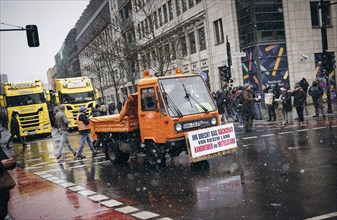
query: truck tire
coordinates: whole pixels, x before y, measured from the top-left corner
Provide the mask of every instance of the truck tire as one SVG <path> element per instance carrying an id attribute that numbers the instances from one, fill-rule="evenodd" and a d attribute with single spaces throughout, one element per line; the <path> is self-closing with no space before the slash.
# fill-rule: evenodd
<path id="1" fill-rule="evenodd" d="M 111 140 L 106 141 L 106 156 L 110 161 L 113 164 L 117 164 L 124 163 L 128 161 L 130 155 L 129 153 L 121 152 L 118 145 L 115 141 L 116 140 L 111 139 Z"/>
<path id="2" fill-rule="evenodd" d="M 165 154 L 162 153 L 155 143 L 151 142 L 146 145 L 146 164 L 147 164 L 154 167 L 157 166 L 165 166 L 166 160 Z"/>

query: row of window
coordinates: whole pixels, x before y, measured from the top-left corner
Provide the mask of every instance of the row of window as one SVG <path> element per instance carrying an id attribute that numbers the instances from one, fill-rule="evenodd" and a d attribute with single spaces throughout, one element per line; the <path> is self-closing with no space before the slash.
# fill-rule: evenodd
<path id="1" fill-rule="evenodd" d="M 149 34 L 152 29 L 150 28 L 154 28 L 157 29 L 172 20 L 173 20 L 174 16 L 173 11 L 173 4 L 172 0 L 168 0 L 164 5 L 152 13 L 152 15 L 146 18 L 138 24 L 138 35 L 139 39 L 143 38 L 144 37 L 148 34 Z M 182 12 L 183 12 L 187 11 L 187 3 L 189 8 L 191 8 L 196 4 L 200 3 L 202 1 L 200 0 L 176 0 L 174 1 L 176 12 L 175 10 L 177 18 Z"/>

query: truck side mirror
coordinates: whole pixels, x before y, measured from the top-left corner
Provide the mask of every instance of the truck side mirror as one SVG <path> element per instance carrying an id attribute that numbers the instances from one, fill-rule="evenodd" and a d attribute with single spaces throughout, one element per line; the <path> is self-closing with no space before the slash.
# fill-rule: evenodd
<path id="1" fill-rule="evenodd" d="M 60 103 L 59 96 L 59 94 L 58 93 L 54 93 L 56 102 L 58 105 Z"/>
<path id="2" fill-rule="evenodd" d="M 46 99 L 49 103 L 51 100 L 50 91 L 48 90 L 46 90 Z"/>
<path id="3" fill-rule="evenodd" d="M 95 96 L 98 101 L 99 97 L 98 89 L 95 89 L 94 92 L 95 92 Z"/>

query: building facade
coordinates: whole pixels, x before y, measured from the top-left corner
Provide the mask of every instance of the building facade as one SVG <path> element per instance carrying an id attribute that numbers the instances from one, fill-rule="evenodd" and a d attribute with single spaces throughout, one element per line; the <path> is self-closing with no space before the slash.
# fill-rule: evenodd
<path id="1" fill-rule="evenodd" d="M 180 67 L 184 73 L 201 73 L 210 86 L 211 91 L 220 90 L 223 84 L 221 73 L 224 68 L 229 67 L 234 86 L 246 83 L 256 84 L 262 89 L 269 84 L 277 84 L 292 88 L 294 84 L 304 78 L 311 84 L 312 80 L 320 79 L 325 87 L 326 78 L 320 67 L 323 52 L 321 28 L 322 21 L 326 24 L 328 52 L 336 55 L 337 43 L 337 5 L 328 5 L 325 13 L 321 16 L 320 1 L 304 0 L 230 0 L 226 1 L 194 0 L 101 0 L 91 1 L 76 25 L 76 38 L 82 75 L 95 76 L 96 87 L 100 90 L 105 102 L 117 101 L 135 91 L 135 85 L 142 75 L 143 71 L 149 69 L 153 75 L 165 75 L 174 74 L 175 68 Z M 92 48 L 104 48 L 104 54 L 108 55 L 110 63 L 104 63 Z M 335 97 L 335 76 L 333 70 L 329 74 L 330 89 Z M 91 66 L 98 63 L 99 75 L 93 73 L 95 69 Z M 325 1 L 326 5 L 331 2 Z"/>

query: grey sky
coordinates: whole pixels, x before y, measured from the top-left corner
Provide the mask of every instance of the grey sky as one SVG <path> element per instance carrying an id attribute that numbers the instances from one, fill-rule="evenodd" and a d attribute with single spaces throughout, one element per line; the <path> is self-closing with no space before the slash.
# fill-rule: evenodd
<path id="1" fill-rule="evenodd" d="M 34 48 L 28 47 L 25 31 L 0 31 L 0 47 L 1 51 L 0 56 L 0 74 L 8 74 L 8 82 L 24 81 L 36 79 L 41 79 L 46 85 L 47 81 L 46 74 L 47 70 L 55 65 L 54 56 L 60 49 L 70 29 L 74 27 L 77 21 L 88 4 L 90 0 L 4 0 L 0 0 L 0 22 L 3 23 L 24 27 L 29 24 L 36 24 L 38 27 L 40 47 Z M 16 28 L 4 25 L 0 25 L 0 29 L 11 29 Z"/>

